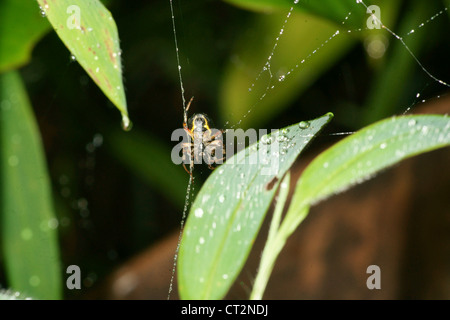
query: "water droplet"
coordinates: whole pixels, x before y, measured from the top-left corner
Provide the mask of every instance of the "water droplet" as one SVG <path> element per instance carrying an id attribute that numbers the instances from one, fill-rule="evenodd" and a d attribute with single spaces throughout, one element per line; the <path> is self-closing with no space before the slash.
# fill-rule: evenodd
<path id="1" fill-rule="evenodd" d="M 285 75 L 281 75 L 278 80 L 281 82 L 285 80 Z"/>
<path id="2" fill-rule="evenodd" d="M 228 279 L 228 274 L 223 274 L 222 277 L 224 279 Z"/>
<path id="3" fill-rule="evenodd" d="M 380 146 L 380 149 L 385 149 L 387 145 L 386 143 L 382 143 Z"/>
<path id="4" fill-rule="evenodd" d="M 205 239 L 202 237 L 199 238 L 199 243 L 202 244 L 206 243 L 205 242 Z"/>
<path id="5" fill-rule="evenodd" d="M 408 123 L 408 126 L 412 126 L 416 125 L 417 121 L 415 119 L 411 119 Z"/>
<path id="6" fill-rule="evenodd" d="M 324 168 L 328 168 L 329 164 L 328 162 L 325 162 L 323 165 Z"/>
<path id="7" fill-rule="evenodd" d="M 122 127 L 124 131 L 130 131 L 132 127 L 132 123 L 127 115 L 123 115 L 122 118 Z"/>
<path id="8" fill-rule="evenodd" d="M 203 209 L 199 208 L 197 208 L 194 212 L 194 213 L 197 218 L 201 218 L 202 217 L 204 213 Z"/>
<path id="9" fill-rule="evenodd" d="M 272 141 L 271 137 L 269 137 L 266 135 L 265 135 L 261 138 L 261 142 L 264 144 L 271 144 L 272 142 Z"/>
<path id="10" fill-rule="evenodd" d="M 44 9 L 40 6 L 39 7 L 40 11 L 40 15 L 43 17 L 46 17 L 46 13 Z"/>
<path id="11" fill-rule="evenodd" d="M 72 54 L 71 54 L 70 58 L 72 61 L 76 61 L 76 56 Z"/>
<path id="12" fill-rule="evenodd" d="M 299 0 L 294 0 L 294 4 L 298 4 L 299 2 Z"/>
<path id="13" fill-rule="evenodd" d="M 395 153 L 396 156 L 399 157 L 399 158 L 404 156 L 405 154 L 405 152 L 401 150 L 396 150 Z"/>
<path id="14" fill-rule="evenodd" d="M 203 196 L 202 200 L 202 204 L 203 204 L 207 201 L 209 200 L 210 196 L 211 195 L 207 194 Z"/>
<path id="15" fill-rule="evenodd" d="M 219 202 L 222 203 L 226 200 L 225 199 L 224 195 L 220 195 L 219 198 Z"/>
<path id="16" fill-rule="evenodd" d="M 305 129 L 309 128 L 310 124 L 308 121 L 301 121 L 299 124 L 299 128 L 301 129 Z"/>

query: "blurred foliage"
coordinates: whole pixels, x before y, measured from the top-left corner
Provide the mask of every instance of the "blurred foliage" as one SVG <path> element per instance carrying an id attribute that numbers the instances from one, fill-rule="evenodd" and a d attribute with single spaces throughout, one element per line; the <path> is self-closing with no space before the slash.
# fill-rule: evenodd
<path id="1" fill-rule="evenodd" d="M 189 177 L 182 168 L 171 163 L 168 151 L 176 144 L 169 139 L 173 130 L 182 126 L 183 119 L 169 1 L 133 1 L 111 0 L 108 5 L 118 27 L 128 108 L 135 132 L 126 133 L 120 130 L 120 118 L 112 105 L 71 55 L 54 31 L 36 44 L 31 60 L 20 70 L 40 129 L 53 190 L 54 204 L 59 223 L 62 269 L 71 264 L 78 264 L 82 270 L 83 288 L 95 287 L 112 269 L 179 226 L 184 193 Z M 400 43 L 385 30 L 354 31 L 359 26 L 349 25 L 352 32 L 344 35 L 347 29 L 341 26 L 347 11 L 326 6 L 314 11 L 314 1 L 305 1 L 305 9 L 293 12 L 273 57 L 272 73 L 279 92 L 269 92 L 265 99 L 236 104 L 246 95 L 251 84 L 255 83 L 255 92 L 263 92 L 268 84 L 267 74 L 255 81 L 272 49 L 290 6 L 288 1 L 281 2 L 284 7 L 254 12 L 219 1 L 175 0 L 175 14 L 183 78 L 187 98 L 196 96 L 191 112 L 204 112 L 210 115 L 218 128 L 228 128 L 243 119 L 244 125 L 260 128 L 279 128 L 304 119 L 312 119 L 331 111 L 336 116 L 326 132 L 351 131 L 385 116 L 401 113 L 419 101 L 445 93 L 447 89 L 428 77 Z M 430 17 L 449 5 L 447 1 L 435 1 L 424 6 L 419 0 L 389 1 L 372 1 L 382 7 L 382 20 L 390 28 L 404 38 L 422 64 L 438 78 L 445 78 L 450 72 L 447 60 L 449 55 L 448 36 L 449 15 L 443 14 L 421 27 Z M 18 6 L 20 1 L 10 0 L 0 2 L 0 72 L 23 65 L 31 46 L 50 28 L 47 19 L 42 17 L 36 3 L 35 11 L 15 17 L 7 13 L 7 5 Z M 348 1 L 352 9 L 352 21 L 363 21 L 363 29 L 368 15 L 353 1 Z M 281 83 L 278 79 L 318 47 L 322 48 Z M 381 42 L 387 50 L 375 59 L 368 54 L 371 44 Z M 14 34 L 4 26 L 8 20 L 24 21 Z M 196 166 L 195 174 L 199 183 L 210 173 L 208 169 Z M 0 284 L 6 286 L 4 251 L 1 253 Z M 89 290 L 64 292 L 68 298 L 79 298 Z M 323 135 L 316 143 L 328 143 L 337 139 Z M 341 34 L 322 46 L 339 29 Z M 12 43 L 17 41 L 18 50 L 14 54 Z M 406 36 L 410 29 L 417 29 L 414 33 Z M 234 72 L 238 77 L 229 82 Z"/>
<path id="2" fill-rule="evenodd" d="M 41 299 L 60 299 L 62 290 L 57 231 L 58 222 L 53 209 L 50 184 L 38 128 L 21 79 L 17 72 L 11 71 L 0 75 L 0 143 L 1 147 L 0 170 L 0 202 L 2 245 L 4 251 L 5 265 L 10 287 L 14 290 L 19 290 L 29 296 Z"/>
<path id="3" fill-rule="evenodd" d="M 34 1 L 24 0 L 1 0 L 0 5 L 0 72 L 19 67 L 28 62 L 31 57 L 31 52 L 35 44 L 44 34 L 50 30 L 50 24 L 37 13 L 37 5 Z"/>

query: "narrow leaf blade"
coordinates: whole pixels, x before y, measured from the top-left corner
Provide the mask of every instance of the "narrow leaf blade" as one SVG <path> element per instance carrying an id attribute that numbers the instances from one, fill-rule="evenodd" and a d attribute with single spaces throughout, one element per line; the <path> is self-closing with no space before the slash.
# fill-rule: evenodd
<path id="1" fill-rule="evenodd" d="M 19 74 L 15 72 L 11 72 L 0 75 L 0 147 L 0 223 L 5 264 L 9 287 L 33 298 L 42 299 L 60 299 L 62 292 L 61 275 L 57 231 L 58 222 L 53 210 L 50 184 L 40 135 L 35 119 Z"/>
<path id="2" fill-rule="evenodd" d="M 103 92 L 120 111 L 122 115 L 124 126 L 129 122 L 124 88 L 122 78 L 121 53 L 119 43 L 119 38 L 117 28 L 114 20 L 111 14 L 99 0 L 80 0 L 75 2 L 70 0 L 60 0 L 56 1 L 38 0 L 38 2 L 53 27 L 60 38 L 79 63 Z"/>
<path id="3" fill-rule="evenodd" d="M 378 122 L 369 126 L 346 138 L 321 154 L 307 167 L 297 183 L 296 189 L 289 212 L 295 212 L 305 205 L 310 205 L 349 188 L 354 185 L 370 178 L 379 171 L 412 156 L 450 145 L 450 120 L 447 116 L 433 115 L 416 115 L 410 116 L 395 117 Z"/>
<path id="4" fill-rule="evenodd" d="M 319 118 L 308 122 L 302 122 L 273 133 L 269 136 L 263 136 L 259 142 L 243 150 L 227 160 L 222 166 L 216 169 L 207 180 L 194 201 L 189 214 L 183 236 L 179 257 L 178 280 L 181 299 L 219 299 L 223 298 L 239 273 L 245 262 L 279 183 L 281 179 L 304 148 L 312 139 L 332 118 L 332 113 Z"/>

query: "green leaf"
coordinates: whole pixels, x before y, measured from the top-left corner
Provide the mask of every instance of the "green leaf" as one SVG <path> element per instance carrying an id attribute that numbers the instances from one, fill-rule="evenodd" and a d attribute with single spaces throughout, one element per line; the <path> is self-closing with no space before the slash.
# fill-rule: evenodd
<path id="1" fill-rule="evenodd" d="M 75 2 L 71 0 L 50 1 L 46 0 L 37 0 L 60 38 L 79 63 L 103 92 L 122 113 L 123 124 L 126 129 L 130 127 L 122 76 L 121 53 L 117 28 L 111 14 L 99 0 L 80 0 Z"/>
<path id="2" fill-rule="evenodd" d="M 33 1 L 27 0 L 1 0 L 0 5 L 0 73 L 20 66 L 28 62 L 31 56 L 31 52 L 35 44 L 45 33 L 49 31 L 51 27 L 47 20 L 40 15 L 37 4 Z"/>
<path id="3" fill-rule="evenodd" d="M 307 215 L 311 205 L 327 197 L 344 190 L 371 177 L 378 171 L 411 156 L 431 150 L 450 145 L 450 119 L 445 116 L 428 116 L 411 116 L 388 119 L 369 126 L 343 140 L 321 154 L 307 167 L 297 183 L 288 211 L 279 228 L 277 230 L 278 221 L 272 221 L 268 239 L 262 255 L 260 266 L 251 297 L 255 299 L 261 299 L 271 271 L 280 252 L 285 245 L 286 241 Z M 280 189 L 281 200 L 277 205 L 273 219 L 283 206 L 285 201 L 281 196 L 286 190 Z"/>
<path id="4" fill-rule="evenodd" d="M 17 290 L 30 297 L 41 299 L 60 299 L 62 290 L 57 230 L 58 222 L 53 211 L 50 184 L 44 153 L 39 131 L 20 76 L 17 72 L 11 72 L 0 75 L 0 148 L 0 221 L 4 258 L 9 287 L 13 290 Z"/>
<path id="5" fill-rule="evenodd" d="M 278 196 L 276 200 L 276 204 L 270 226 L 267 241 L 261 256 L 261 260 L 257 275 L 255 279 L 250 299 L 254 300 L 258 300 L 262 299 L 263 294 L 276 259 L 270 260 L 266 258 L 267 254 L 276 258 L 284 245 L 284 241 L 277 246 L 277 241 L 278 231 L 283 211 L 288 197 L 290 181 L 290 173 L 288 172 L 283 179 L 280 187 Z"/>
<path id="6" fill-rule="evenodd" d="M 203 186 L 192 205 L 185 227 L 179 255 L 178 279 L 180 296 L 184 299 L 218 299 L 223 298 L 239 273 L 246 260 L 273 197 L 282 178 L 303 149 L 312 139 L 332 118 L 332 114 L 328 114 L 320 118 L 291 126 L 262 137 L 260 141 L 230 157 L 223 165 L 215 169 Z"/>
<path id="7" fill-rule="evenodd" d="M 377 172 L 405 159 L 424 152 L 450 145 L 450 120 L 447 116 L 433 115 L 416 115 L 390 118 L 371 125 L 344 139 L 318 156 L 306 169 L 298 181 L 289 211 L 286 216 L 300 212 L 303 207 L 311 205 L 332 195 L 343 191 L 370 178 Z"/>

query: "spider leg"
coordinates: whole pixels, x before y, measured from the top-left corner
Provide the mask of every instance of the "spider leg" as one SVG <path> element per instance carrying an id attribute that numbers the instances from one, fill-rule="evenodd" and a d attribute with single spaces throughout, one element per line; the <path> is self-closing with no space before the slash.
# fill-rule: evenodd
<path id="1" fill-rule="evenodd" d="M 218 131 L 211 135 L 210 137 L 213 141 L 214 140 L 219 137 L 223 134 L 223 130 L 218 130 Z"/>
<path id="2" fill-rule="evenodd" d="M 187 113 L 193 100 L 194 96 L 192 96 L 187 105 L 184 111 L 184 122 L 183 126 L 186 130 L 187 126 Z"/>
<path id="3" fill-rule="evenodd" d="M 188 103 L 186 107 L 186 113 L 188 111 L 192 102 L 194 98 L 194 96 L 192 96 Z"/>
<path id="4" fill-rule="evenodd" d="M 191 177 L 192 182 L 194 178 L 193 177 L 192 171 L 193 171 L 194 163 L 192 157 L 192 143 L 183 143 L 183 148 L 182 146 L 183 152 L 182 158 L 183 162 L 183 167 L 187 173 L 191 176 Z M 189 154 L 190 154 L 190 168 L 191 170 L 188 170 L 185 165 L 184 160 L 186 160 L 186 155 Z"/>

